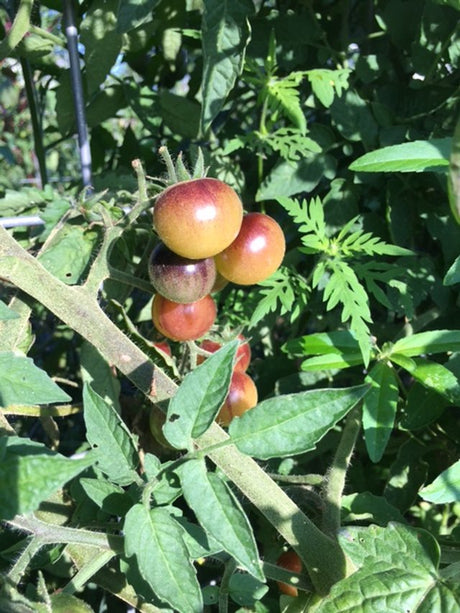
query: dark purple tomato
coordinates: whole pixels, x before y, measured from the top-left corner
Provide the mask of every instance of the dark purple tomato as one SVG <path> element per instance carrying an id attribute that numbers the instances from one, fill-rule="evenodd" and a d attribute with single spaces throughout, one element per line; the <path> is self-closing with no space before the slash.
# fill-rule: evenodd
<path id="1" fill-rule="evenodd" d="M 149 261 L 148 270 L 150 279 L 157 292 L 171 301 L 184 304 L 195 302 L 199 300 L 210 293 L 216 280 L 216 271 L 214 258 L 207 258 L 194 260 L 182 257 L 173 252 L 163 243 L 159 243 L 152 252 Z"/>

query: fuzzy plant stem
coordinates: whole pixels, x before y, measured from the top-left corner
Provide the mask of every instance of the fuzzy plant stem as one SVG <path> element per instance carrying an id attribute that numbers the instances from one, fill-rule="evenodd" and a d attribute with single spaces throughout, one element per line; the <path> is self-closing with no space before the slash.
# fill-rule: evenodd
<path id="1" fill-rule="evenodd" d="M 323 517 L 322 528 L 325 533 L 335 537 L 340 527 L 340 518 L 342 497 L 345 485 L 346 477 L 355 445 L 361 426 L 361 415 L 362 409 L 361 404 L 359 404 L 351 410 L 346 419 L 339 445 L 337 449 L 331 466 L 328 473 L 323 490 L 323 497 L 325 505 Z"/>

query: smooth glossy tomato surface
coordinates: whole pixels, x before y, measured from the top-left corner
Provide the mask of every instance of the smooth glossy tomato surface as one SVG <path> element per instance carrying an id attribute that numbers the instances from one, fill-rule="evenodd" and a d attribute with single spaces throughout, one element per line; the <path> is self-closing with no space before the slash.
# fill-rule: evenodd
<path id="1" fill-rule="evenodd" d="M 195 302 L 210 293 L 213 288 L 216 278 L 216 270 L 213 258 L 205 258 L 193 260 L 179 255 L 170 250 L 164 243 L 159 243 L 152 252 L 148 264 L 148 271 L 151 282 L 157 292 L 172 301 L 183 303 Z"/>
<path id="2" fill-rule="evenodd" d="M 223 426 L 228 426 L 235 416 L 240 416 L 257 405 L 258 397 L 257 387 L 251 377 L 244 372 L 235 371 L 232 376 L 228 394 L 225 401 L 220 410 L 216 418 L 217 423 Z"/>
<path id="3" fill-rule="evenodd" d="M 197 302 L 185 304 L 177 303 L 169 300 L 156 293 L 152 303 L 152 319 L 155 327 L 162 335 L 169 339 L 176 341 L 182 341 L 195 340 L 200 338 L 209 331 L 215 320 L 216 316 L 216 306 L 211 296 L 206 296 Z"/>
<path id="4" fill-rule="evenodd" d="M 300 574 L 302 571 L 302 562 L 300 558 L 296 552 L 292 550 L 288 550 L 280 555 L 277 561 L 277 565 L 281 567 L 289 570 L 296 573 Z M 285 583 L 281 582 L 277 582 L 279 588 L 282 593 L 295 597 L 298 596 L 298 590 L 295 586 Z"/>
<path id="5" fill-rule="evenodd" d="M 285 239 L 282 229 L 274 219 L 262 213 L 248 213 L 243 219 L 240 231 L 234 241 L 224 250 L 215 257 L 218 272 L 231 282 L 241 285 L 248 285 L 260 282 L 267 278 L 277 270 L 283 259 L 285 251 Z"/>
<path id="6" fill-rule="evenodd" d="M 233 189 L 226 184 L 216 179 L 210 178 L 202 178 L 175 184 L 165 190 L 158 198 L 154 206 L 153 217 L 154 226 L 161 240 L 174 252 L 187 258 L 196 259 L 211 257 L 223 250 L 233 241 L 239 232 L 243 216 L 243 210 L 241 200 Z"/>
<path id="7" fill-rule="evenodd" d="M 248 369 L 251 359 L 251 349 L 246 339 L 240 334 L 237 338 L 241 341 L 236 354 L 236 360 L 234 368 L 234 371 L 244 372 Z M 205 339 L 200 344 L 200 348 L 211 353 L 215 352 L 222 347 L 222 343 L 209 339 Z M 198 365 L 201 363 L 207 358 L 202 355 L 198 355 L 197 360 Z"/>

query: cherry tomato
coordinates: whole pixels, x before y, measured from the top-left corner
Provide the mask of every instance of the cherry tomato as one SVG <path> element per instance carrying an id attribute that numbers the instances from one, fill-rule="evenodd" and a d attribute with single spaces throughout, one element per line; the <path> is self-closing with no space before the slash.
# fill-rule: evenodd
<path id="1" fill-rule="evenodd" d="M 282 229 L 274 219 L 262 213 L 248 213 L 243 219 L 240 231 L 234 241 L 225 249 L 215 256 L 216 264 L 218 272 L 231 282 L 242 285 L 248 285 L 261 282 L 275 272 L 282 262 L 285 251 L 285 239 Z"/>
<path id="2" fill-rule="evenodd" d="M 211 178 L 201 178 L 175 184 L 166 189 L 158 198 L 155 204 L 153 215 L 154 226 L 161 240 L 174 252 L 186 258 L 195 259 L 211 257 L 223 250 L 233 241 L 239 232 L 243 216 L 243 210 L 241 200 L 233 189 L 221 181 Z"/>
<path id="3" fill-rule="evenodd" d="M 217 423 L 223 426 L 228 426 L 235 416 L 240 416 L 248 410 L 256 406 L 258 399 L 258 394 L 256 386 L 253 380 L 245 372 L 235 371 L 232 376 L 228 394 L 225 401 L 220 410 L 216 418 Z"/>
<path id="4" fill-rule="evenodd" d="M 154 347 L 160 351 L 164 353 L 170 357 L 172 357 L 172 353 L 171 348 L 168 342 L 166 341 L 156 341 L 158 342 L 154 342 Z"/>
<path id="5" fill-rule="evenodd" d="M 240 334 L 237 338 L 241 341 L 236 354 L 236 360 L 234 370 L 235 371 L 245 372 L 249 366 L 251 359 L 251 349 L 246 339 Z M 200 347 L 204 350 L 213 353 L 222 347 L 222 344 L 216 341 L 209 339 L 205 339 L 200 343 Z M 198 355 L 197 360 L 198 365 L 201 363 L 207 358 L 202 355 Z"/>
<path id="6" fill-rule="evenodd" d="M 195 302 L 210 293 L 213 288 L 216 278 L 214 258 L 207 258 L 194 260 L 180 256 L 173 252 L 163 243 L 159 243 L 152 252 L 149 260 L 148 271 L 151 282 L 157 292 L 172 301 L 183 303 Z"/>
<path id="7" fill-rule="evenodd" d="M 296 552 L 292 550 L 288 550 L 280 555 L 277 561 L 277 565 L 281 567 L 300 574 L 302 571 L 302 562 L 300 558 Z M 277 582 L 278 587 L 281 592 L 290 596 L 297 597 L 298 595 L 298 590 L 295 586 L 285 583 L 281 582 Z"/>
<path id="8" fill-rule="evenodd" d="M 208 295 L 196 302 L 185 304 L 177 303 L 169 300 L 156 293 L 152 303 L 152 320 L 157 330 L 165 337 L 175 341 L 182 341 L 195 340 L 201 337 L 208 332 L 215 320 L 216 316 L 216 306 L 212 297 Z"/>

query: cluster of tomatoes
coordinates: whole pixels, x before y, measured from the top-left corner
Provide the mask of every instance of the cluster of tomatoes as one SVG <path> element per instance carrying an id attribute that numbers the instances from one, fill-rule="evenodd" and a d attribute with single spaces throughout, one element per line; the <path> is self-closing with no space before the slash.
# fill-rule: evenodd
<path id="1" fill-rule="evenodd" d="M 285 241 L 283 231 L 277 222 L 267 215 L 255 212 L 244 214 L 242 202 L 234 190 L 223 182 L 213 178 L 200 178 L 175 183 L 162 192 L 155 203 L 153 214 L 154 227 L 160 241 L 149 258 L 149 277 L 156 291 L 152 304 L 152 321 L 158 332 L 168 339 L 179 342 L 198 340 L 208 333 L 216 320 L 217 310 L 212 294 L 230 282 L 240 285 L 252 285 L 269 277 L 281 264 L 285 251 Z M 228 425 L 232 415 L 240 414 L 257 403 L 257 388 L 246 372 L 250 358 L 249 345 L 244 341 L 240 347 L 227 401 L 218 418 L 221 424 Z M 206 339 L 201 346 L 204 351 L 215 351 L 220 345 L 211 347 Z"/>

